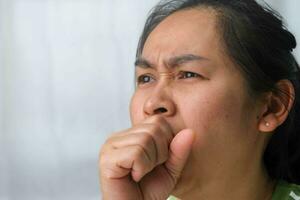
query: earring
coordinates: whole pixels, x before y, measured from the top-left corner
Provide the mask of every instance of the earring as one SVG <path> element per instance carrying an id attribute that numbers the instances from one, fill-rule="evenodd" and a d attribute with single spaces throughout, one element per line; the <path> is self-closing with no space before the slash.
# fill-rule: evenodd
<path id="1" fill-rule="evenodd" d="M 269 124 L 271 123 L 267 122 L 264 124 L 268 127 L 271 125 Z"/>

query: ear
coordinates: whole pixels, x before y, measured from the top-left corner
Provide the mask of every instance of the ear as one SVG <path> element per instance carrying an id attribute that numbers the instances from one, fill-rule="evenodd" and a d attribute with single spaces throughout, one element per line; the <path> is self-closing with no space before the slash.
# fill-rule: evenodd
<path id="1" fill-rule="evenodd" d="M 294 87 L 291 82 L 291 81 L 284 79 L 279 81 L 276 85 L 277 89 L 284 92 L 269 92 L 266 98 L 266 102 L 263 106 L 261 114 L 259 118 L 258 127 L 261 132 L 271 132 L 273 131 L 285 121 L 294 102 L 295 96 L 295 92 Z"/>

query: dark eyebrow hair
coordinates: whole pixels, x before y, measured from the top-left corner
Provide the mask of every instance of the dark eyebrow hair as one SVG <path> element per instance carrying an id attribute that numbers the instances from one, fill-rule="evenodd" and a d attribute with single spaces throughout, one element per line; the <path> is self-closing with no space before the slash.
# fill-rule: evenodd
<path id="1" fill-rule="evenodd" d="M 173 57 L 172 57 L 167 61 L 166 65 L 170 67 L 177 67 L 182 64 L 189 62 L 203 60 L 209 61 L 209 59 L 205 58 L 204 57 L 192 54 L 185 54 Z M 141 57 L 142 58 L 137 58 L 136 62 L 135 60 L 135 65 L 136 67 L 147 68 L 154 68 L 154 66 L 151 62 L 146 59 Z"/>
<path id="2" fill-rule="evenodd" d="M 182 64 L 193 61 L 206 60 L 210 60 L 206 58 L 204 58 L 204 57 L 192 54 L 183 54 L 185 55 L 176 56 L 169 59 L 168 64 L 168 65 L 173 67 L 173 66 L 175 67 Z"/>
<path id="3" fill-rule="evenodd" d="M 137 58 L 134 64 L 136 67 L 147 68 L 151 68 L 155 67 L 149 62 L 151 61 L 149 61 L 144 58 Z"/>

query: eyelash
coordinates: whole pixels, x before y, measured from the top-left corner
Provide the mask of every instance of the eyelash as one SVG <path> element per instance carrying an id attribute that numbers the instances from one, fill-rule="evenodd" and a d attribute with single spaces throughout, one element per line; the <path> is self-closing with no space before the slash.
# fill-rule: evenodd
<path id="1" fill-rule="evenodd" d="M 180 70 L 178 79 L 194 78 L 197 78 L 202 77 L 202 76 L 196 73 L 188 71 L 181 71 Z M 155 80 L 150 74 L 145 74 L 138 76 L 137 80 L 137 84 L 145 84 L 150 82 L 151 81 L 150 79 Z M 186 77 L 187 74 L 191 75 L 189 76 L 191 77 Z M 146 79 L 147 77 L 148 81 L 145 81 L 145 77 Z"/>
<path id="2" fill-rule="evenodd" d="M 141 85 L 139 84 L 145 84 L 151 82 L 149 81 L 147 82 L 144 80 L 145 78 L 154 79 L 151 75 L 147 74 L 142 75 L 138 76 L 137 80 L 137 84 Z"/>
<path id="3" fill-rule="evenodd" d="M 181 71 L 179 74 L 184 76 L 185 75 L 189 74 L 194 76 L 190 77 L 186 77 L 189 78 L 198 78 L 202 76 L 194 72 L 186 71 Z M 179 79 L 183 79 L 181 76 Z"/>

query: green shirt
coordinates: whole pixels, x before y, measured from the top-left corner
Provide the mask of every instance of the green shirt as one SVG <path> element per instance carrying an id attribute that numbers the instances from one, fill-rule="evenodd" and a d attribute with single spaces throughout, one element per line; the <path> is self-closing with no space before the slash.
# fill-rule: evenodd
<path id="1" fill-rule="evenodd" d="M 279 181 L 272 196 L 272 200 L 300 200 L 300 186 L 295 184 L 293 184 L 283 181 Z"/>
<path id="2" fill-rule="evenodd" d="M 283 181 L 278 181 L 278 182 L 275 189 L 273 194 L 272 195 L 272 200 L 300 200 L 300 187 L 299 185 L 293 184 Z M 176 197 L 172 196 L 171 196 L 166 200 L 178 200 Z"/>

